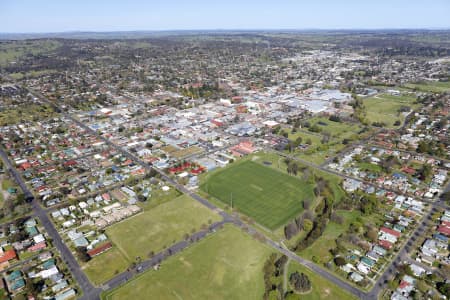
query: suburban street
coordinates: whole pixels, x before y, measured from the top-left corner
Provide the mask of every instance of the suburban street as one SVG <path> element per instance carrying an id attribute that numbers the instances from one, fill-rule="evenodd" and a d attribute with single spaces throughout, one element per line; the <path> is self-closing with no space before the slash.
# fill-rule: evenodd
<path id="1" fill-rule="evenodd" d="M 0 156 L 13 177 L 24 193 L 27 200 L 31 202 L 34 214 L 41 222 L 48 234 L 52 239 L 54 245 L 59 252 L 81 288 L 83 293 L 81 299 L 98 299 L 101 291 L 113 289 L 130 280 L 137 274 L 153 267 L 166 258 L 182 251 L 194 242 L 198 241 L 225 224 L 230 223 L 244 229 L 250 234 L 259 234 L 263 235 L 266 243 L 276 250 L 280 252 L 345 290 L 361 299 L 377 299 L 378 294 L 385 288 L 387 282 L 395 273 L 396 266 L 408 258 L 408 254 L 411 250 L 411 242 L 424 232 L 428 224 L 429 216 L 438 208 L 449 208 L 446 204 L 439 201 L 421 200 L 432 205 L 431 207 L 411 235 L 407 238 L 394 258 L 390 262 L 369 292 L 364 292 L 344 280 L 313 263 L 302 258 L 293 252 L 283 247 L 265 234 L 247 225 L 236 216 L 230 214 L 216 206 L 198 194 L 189 190 L 170 177 L 161 170 L 153 167 L 133 154 L 102 136 L 85 124 L 67 113 L 61 113 L 67 118 L 131 160 L 145 168 L 148 172 L 156 171 L 164 181 L 173 186 L 181 192 L 188 195 L 209 209 L 218 213 L 223 217 L 223 221 L 212 224 L 208 229 L 197 232 L 192 235 L 188 239 L 174 244 L 165 250 L 156 254 L 152 257 L 137 264 L 135 268 L 119 274 L 100 287 L 93 286 L 81 269 L 77 261 L 69 249 L 64 243 L 56 229 L 50 220 L 45 210 L 41 206 L 28 188 L 18 172 L 12 164 L 4 150 L 0 148 Z M 333 174 L 343 178 L 352 179 L 372 185 L 375 185 L 369 182 L 331 170 L 325 167 L 326 164 L 318 165 L 288 154 L 270 149 L 265 149 L 281 156 L 295 160 L 309 167 Z M 34 96 L 51 105 L 58 111 L 62 109 L 38 92 L 28 89 Z M 346 149 L 365 143 L 370 137 L 346 147 Z M 344 151 L 336 156 L 343 155 Z M 327 160 L 331 161 L 334 157 Z"/>
<path id="2" fill-rule="evenodd" d="M 159 264 L 164 260 L 182 251 L 191 245 L 201 240 L 211 233 L 214 232 L 220 228 L 225 224 L 230 222 L 225 221 L 221 221 L 211 224 L 206 230 L 201 230 L 191 235 L 186 239 L 182 241 L 176 243 L 172 245 L 166 249 L 154 255 L 150 258 L 141 262 L 137 263 L 135 267 L 131 270 L 128 270 L 119 274 L 107 282 L 102 286 L 102 289 L 105 290 L 113 289 L 125 283 L 131 279 L 136 275 L 150 269 Z"/>
<path id="3" fill-rule="evenodd" d="M 26 185 L 22 178 L 11 162 L 2 148 L 0 148 L 0 155 L 6 167 L 22 190 L 28 202 L 31 201 L 32 209 L 33 207 L 34 216 L 38 217 L 41 223 L 52 240 L 52 242 L 60 254 L 63 260 L 67 265 L 82 290 L 83 294 L 80 299 L 97 299 L 100 291 L 100 289 L 94 287 L 82 271 L 74 256 L 62 240 L 61 237 L 46 213 L 46 212 L 40 205 Z"/>
<path id="4" fill-rule="evenodd" d="M 199 195 L 187 189 L 168 176 L 162 171 L 149 165 L 134 155 L 113 143 L 107 139 L 100 135 L 85 124 L 74 118 L 65 112 L 64 116 L 68 118 L 87 131 L 96 136 L 107 144 L 121 153 L 128 158 L 139 164 L 149 171 L 154 170 L 158 172 L 163 180 L 175 187 L 181 192 L 189 195 L 209 209 L 216 211 L 223 217 L 225 222 L 231 222 L 237 226 L 241 227 L 245 225 L 242 221 L 220 209 L 210 202 Z M 364 292 L 361 291 L 334 275 L 319 267 L 313 263 L 303 259 L 294 253 L 280 246 L 274 241 L 263 234 L 268 244 L 277 250 L 287 255 L 294 260 L 329 280 L 358 297 L 362 299 L 366 299 Z M 113 282 L 109 282 L 107 286 L 114 286 L 128 278 L 132 274 L 122 273 L 117 279 L 113 279 Z M 41 94 L 31 90 L 31 92 L 42 100 L 54 106 L 59 109 L 56 105 L 47 99 Z M 183 242 L 181 242 L 172 246 L 174 251 L 180 251 L 188 245 Z M 151 261 L 147 262 L 148 266 L 152 265 Z M 253 229 L 250 229 L 249 232 L 257 232 Z M 313 167 L 318 168 L 313 164 L 309 164 Z"/>

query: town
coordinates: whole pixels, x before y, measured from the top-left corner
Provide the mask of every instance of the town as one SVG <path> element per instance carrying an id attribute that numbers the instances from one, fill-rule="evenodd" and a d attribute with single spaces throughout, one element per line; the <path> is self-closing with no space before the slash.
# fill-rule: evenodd
<path id="1" fill-rule="evenodd" d="M 0 41 L 0 154 L 1 158 L 0 229 L 0 294 L 2 299 L 92 299 L 169 298 L 211 299 L 450 299 L 450 112 L 450 31 L 443 30 L 341 34 L 339 39 L 330 43 L 331 32 L 292 32 L 204 33 L 137 37 L 125 40 L 113 36 L 105 39 L 61 38 Z"/>

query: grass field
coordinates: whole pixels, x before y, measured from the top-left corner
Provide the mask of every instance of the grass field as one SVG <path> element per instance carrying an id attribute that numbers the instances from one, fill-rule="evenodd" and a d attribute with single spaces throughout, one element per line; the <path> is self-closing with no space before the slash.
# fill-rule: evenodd
<path id="1" fill-rule="evenodd" d="M 131 263 L 121 252 L 117 247 L 113 247 L 113 248 L 104 253 L 100 254 L 99 256 L 95 257 L 87 263 L 82 266 L 83 270 L 93 284 L 98 285 L 112 278 L 117 273 L 121 272 L 125 270 L 129 267 Z"/>
<path id="2" fill-rule="evenodd" d="M 14 73 L 10 74 L 10 77 L 14 78 L 12 79 L 20 80 L 24 78 L 24 77 L 28 77 L 35 78 L 44 75 L 52 74 L 57 72 L 56 70 L 48 69 L 49 70 L 30 71 L 31 72 L 21 73 Z"/>
<path id="3" fill-rule="evenodd" d="M 156 253 L 164 249 L 165 246 L 171 245 L 183 239 L 185 234 L 189 234 L 193 231 L 199 231 L 202 224 L 208 224 L 208 221 L 215 222 L 220 221 L 220 216 L 212 212 L 207 208 L 189 197 L 183 195 L 121 222 L 107 228 L 106 233 L 115 246 L 112 249 L 96 257 L 86 264 L 85 270 L 90 279 L 95 283 L 100 283 L 112 278 L 117 271 L 122 272 L 133 262 L 139 257 L 143 260 L 147 259 L 150 252 Z"/>
<path id="4" fill-rule="evenodd" d="M 38 104 L 25 104 L 18 107 L 13 108 L 4 110 L 0 112 L 0 126 L 13 125 L 21 122 L 30 121 L 36 121 L 44 119 L 55 116 L 57 114 L 54 110 L 50 105 L 46 104 L 36 105 Z"/>
<path id="5" fill-rule="evenodd" d="M 26 41 L 22 41 L 8 42 L 0 43 L 0 65 L 6 65 L 10 62 L 15 61 L 28 54 L 35 54 L 47 53 L 53 51 L 59 47 L 61 43 L 57 41 L 41 40 L 35 40 L 33 41 L 30 40 Z"/>
<path id="6" fill-rule="evenodd" d="M 297 150 L 299 158 L 318 164 L 322 163 L 330 152 L 329 150 L 325 151 L 321 151 L 318 149 L 322 146 L 320 134 L 313 134 L 306 131 L 297 131 L 299 132 L 289 134 L 289 139 L 295 141 L 299 137 L 303 138 L 301 142 L 305 144 L 308 138 L 311 142 L 307 150 Z"/>
<path id="7" fill-rule="evenodd" d="M 270 167 L 273 169 L 286 174 L 287 176 L 287 166 L 283 158 L 277 154 L 273 153 L 262 152 L 258 152 L 253 155 L 248 157 L 248 159 L 259 163 L 270 162 L 271 164 L 266 167 Z M 345 195 L 345 191 L 342 189 L 341 184 L 342 179 L 335 175 L 322 171 L 315 169 L 308 169 L 317 176 L 323 177 L 329 181 L 335 197 L 335 202 L 339 202 L 344 195 Z M 297 161 L 299 168 L 303 168 L 307 166 Z M 298 180 L 302 180 L 302 174 L 299 170 L 298 176 Z"/>
<path id="8" fill-rule="evenodd" d="M 190 234 L 192 230 L 199 231 L 202 224 L 207 224 L 209 219 L 213 222 L 219 221 L 220 217 L 199 203 L 187 196 L 184 195 L 179 197 L 136 216 L 107 228 L 106 232 L 108 236 L 129 260 L 133 260 L 137 257 L 146 258 L 150 251 L 159 252 L 166 246 L 170 245 L 177 241 L 181 240 L 186 233 Z"/>
<path id="9" fill-rule="evenodd" d="M 229 225 L 218 232 L 162 263 L 160 270 L 156 271 L 148 271 L 137 277 L 128 283 L 116 289 L 102 295 L 102 299 L 197 299 L 232 299 L 236 300 L 261 299 L 264 291 L 263 273 L 262 269 L 267 258 L 272 251 L 267 247 L 236 228 Z"/>
<path id="10" fill-rule="evenodd" d="M 248 157 L 248 159 L 259 163 L 270 162 L 270 166 L 266 166 L 278 171 L 287 174 L 287 166 L 283 158 L 277 154 L 273 153 L 263 152 L 258 152 L 253 155 Z M 335 175 L 322 171 L 316 169 L 308 168 L 309 170 L 317 176 L 323 177 L 330 182 L 330 186 L 334 194 L 335 202 L 339 202 L 345 194 L 345 192 L 341 185 L 342 179 Z M 297 161 L 300 169 L 307 166 Z M 302 174 L 299 170 L 298 179 L 303 181 Z"/>
<path id="11" fill-rule="evenodd" d="M 163 191 L 160 187 L 152 189 L 151 197 L 149 197 L 147 201 L 143 202 L 139 202 L 137 203 L 142 209 L 146 210 L 150 210 L 155 207 L 160 205 L 161 204 L 171 200 L 181 195 L 181 192 L 171 187 L 168 191 Z"/>
<path id="12" fill-rule="evenodd" d="M 191 147 L 190 147 L 178 150 L 171 153 L 171 156 L 176 158 L 177 159 L 182 159 L 186 157 L 204 152 L 205 151 L 201 148 L 197 146 L 193 146 Z"/>
<path id="13" fill-rule="evenodd" d="M 309 147 L 315 147 L 321 144 L 321 139 L 320 135 L 316 134 L 310 133 L 303 129 L 302 131 L 298 131 L 294 133 L 290 133 L 288 134 L 288 138 L 293 141 L 294 141 L 299 137 L 303 138 L 302 139 L 302 143 L 305 144 L 308 139 L 311 140 L 311 146 Z"/>
<path id="14" fill-rule="evenodd" d="M 405 87 L 418 90 L 420 91 L 431 92 L 450 92 L 450 82 L 438 82 L 431 81 L 427 82 L 417 83 L 406 84 Z"/>
<path id="15" fill-rule="evenodd" d="M 362 162 L 360 163 L 358 163 L 357 166 L 361 169 L 365 171 L 368 171 L 377 173 L 381 173 L 382 171 L 382 170 L 381 166 L 370 163 Z"/>
<path id="16" fill-rule="evenodd" d="M 359 299 L 332 283 L 318 275 L 306 268 L 301 265 L 291 261 L 288 270 L 289 270 L 288 275 L 296 271 L 300 273 L 305 273 L 311 281 L 312 288 L 311 292 L 304 294 L 299 295 L 295 295 L 297 299 L 306 300 L 330 300 L 339 299 L 343 300 L 352 299 Z"/>
<path id="17" fill-rule="evenodd" d="M 370 98 L 364 99 L 364 104 L 366 108 L 367 114 L 367 118 L 370 124 L 374 122 L 382 122 L 386 123 L 386 127 L 391 128 L 395 128 L 394 124 L 398 119 L 402 124 L 404 120 L 404 115 L 397 112 L 401 106 L 408 106 L 413 109 L 417 107 L 414 96 L 393 96 L 385 94 L 381 94 Z"/>
<path id="18" fill-rule="evenodd" d="M 352 140 L 357 139 L 361 136 L 357 133 L 363 128 L 360 125 L 348 122 L 337 122 L 331 121 L 327 118 L 323 117 L 315 117 L 308 120 L 311 126 L 318 125 L 316 126 L 322 130 L 318 133 L 306 132 L 307 128 L 304 128 L 300 131 L 293 134 L 289 134 L 289 139 L 294 140 L 298 137 L 302 137 L 303 142 L 304 144 L 308 138 L 312 141 L 311 145 L 305 150 L 298 151 L 298 157 L 316 164 L 322 164 L 328 157 L 334 155 L 346 146 L 341 142 L 345 139 L 350 139 Z M 322 138 L 325 133 L 330 133 L 330 139 L 328 143 L 322 144 Z"/>
<path id="19" fill-rule="evenodd" d="M 357 132 L 361 129 L 360 125 L 342 121 L 343 122 L 337 122 L 331 121 L 327 118 L 323 117 L 315 117 L 309 120 L 311 126 L 316 125 L 322 129 L 322 133 L 326 132 L 330 133 L 332 138 L 341 140 L 345 138 L 349 138 L 354 135 L 357 135 Z"/>
<path id="20" fill-rule="evenodd" d="M 15 185 L 13 181 L 7 178 L 6 178 L 2 180 L 2 188 L 3 190 L 7 190 L 7 189 L 15 186 Z"/>
<path id="21" fill-rule="evenodd" d="M 302 200 L 313 198 L 313 186 L 301 181 L 294 177 L 265 166 L 259 163 L 246 160 L 232 165 L 224 170 L 218 172 L 211 175 L 201 187 L 206 192 L 214 197 L 231 206 L 231 201 L 233 202 L 233 206 L 243 213 L 254 219 L 258 223 L 270 229 L 275 229 L 299 214 L 302 210 Z"/>

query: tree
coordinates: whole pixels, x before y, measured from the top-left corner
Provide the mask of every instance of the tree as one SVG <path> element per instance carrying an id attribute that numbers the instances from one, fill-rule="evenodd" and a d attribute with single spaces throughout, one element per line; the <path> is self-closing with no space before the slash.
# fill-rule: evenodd
<path id="1" fill-rule="evenodd" d="M 309 130 L 309 131 L 317 133 L 321 132 L 323 130 L 316 124 L 315 124 L 307 130 Z"/>
<path id="2" fill-rule="evenodd" d="M 343 257 L 339 256 L 334 258 L 334 263 L 335 261 L 336 266 L 344 266 L 346 263 L 346 261 Z"/>
<path id="3" fill-rule="evenodd" d="M 329 132 L 324 132 L 321 141 L 322 144 L 326 144 L 330 141 L 331 135 Z"/>
<path id="4" fill-rule="evenodd" d="M 335 223 L 338 224 L 343 224 L 344 220 L 344 218 L 340 215 L 336 214 L 338 213 L 333 212 L 331 215 L 330 220 Z"/>
<path id="5" fill-rule="evenodd" d="M 294 289 L 294 290 L 298 292 L 303 293 L 310 291 L 311 287 L 311 283 L 307 275 L 303 273 L 299 273 L 296 271 L 290 275 L 290 280 L 289 278 L 290 283 Z"/>
<path id="6" fill-rule="evenodd" d="M 3 208 L 5 215 L 11 215 L 14 211 L 14 202 L 10 199 L 8 198 L 4 200 Z"/>
<path id="7" fill-rule="evenodd" d="M 376 210 L 379 204 L 377 199 L 376 196 L 372 195 L 367 195 L 363 197 L 360 202 L 360 209 L 363 214 L 368 215 L 375 211 Z"/>
<path id="8" fill-rule="evenodd" d="M 291 162 L 289 166 L 290 166 L 291 172 L 292 174 L 297 175 L 298 171 L 298 164 L 295 162 Z"/>
<path id="9" fill-rule="evenodd" d="M 288 152 L 293 152 L 295 148 L 294 142 L 290 141 L 289 141 L 286 146 L 286 150 L 290 151 Z"/>
<path id="10" fill-rule="evenodd" d="M 447 297 L 448 298 L 450 298 L 450 283 L 449 283 L 439 282 L 441 283 L 437 283 L 437 288 L 439 291 L 441 293 Z"/>
<path id="11" fill-rule="evenodd" d="M 294 221 L 285 226 L 285 231 L 284 229 L 286 239 L 290 239 L 298 233 L 299 229 L 295 221 Z"/>
<path id="12" fill-rule="evenodd" d="M 422 180 L 426 180 L 428 178 L 432 175 L 432 167 L 428 164 L 424 164 L 419 173 L 421 181 Z"/>
<path id="13" fill-rule="evenodd" d="M 303 175 L 302 178 L 304 181 L 308 181 L 311 175 L 311 172 L 309 168 L 305 168 L 303 171 Z"/>
<path id="14" fill-rule="evenodd" d="M 450 191 L 448 191 L 444 192 L 441 196 L 441 199 L 446 202 L 449 203 L 450 203 Z"/>
<path id="15" fill-rule="evenodd" d="M 59 188 L 59 190 L 63 195 L 67 195 L 71 192 L 69 188 L 67 186 L 63 186 Z"/>
<path id="16" fill-rule="evenodd" d="M 308 219 L 304 219 L 303 222 L 303 229 L 305 232 L 309 232 L 311 231 L 313 227 L 313 223 L 312 221 Z"/>
<path id="17" fill-rule="evenodd" d="M 306 210 L 308 210 L 311 206 L 311 200 L 307 199 L 305 199 L 302 203 L 303 208 Z"/>
<path id="18" fill-rule="evenodd" d="M 314 213 L 310 210 L 306 210 L 303 214 L 303 218 L 305 219 L 309 219 L 309 220 L 313 221 L 314 217 Z"/>
<path id="19" fill-rule="evenodd" d="M 430 151 L 430 146 L 429 142 L 425 141 L 421 140 L 423 141 L 419 141 L 418 147 L 417 147 L 416 151 L 419 153 L 426 153 Z"/>
<path id="20" fill-rule="evenodd" d="M 264 299 L 268 299 L 268 294 L 269 296 L 270 291 L 274 289 L 271 279 L 273 275 L 275 272 L 275 262 L 277 255 L 273 252 L 266 261 L 263 268 L 264 278 L 265 287 L 265 291 L 264 295 L 265 295 Z"/>
<path id="21" fill-rule="evenodd" d="M 302 142 L 302 137 L 298 136 L 300 137 L 297 137 L 294 143 L 295 147 L 298 147 Z"/>
<path id="22" fill-rule="evenodd" d="M 18 230 L 17 232 L 9 236 L 9 240 L 14 243 L 15 242 L 23 241 L 24 240 L 28 238 L 28 234 L 24 231 L 22 230 Z"/>
<path id="23" fill-rule="evenodd" d="M 339 116 L 335 115 L 331 115 L 329 118 L 330 121 L 337 122 L 341 122 L 341 120 Z"/>
<path id="24" fill-rule="evenodd" d="M 76 250 L 77 255 L 79 259 L 83 262 L 87 262 L 91 259 L 89 255 L 87 253 L 87 248 L 85 247 L 77 247 Z"/>
<path id="25" fill-rule="evenodd" d="M 369 228 L 366 233 L 366 237 L 372 242 L 376 242 L 378 239 L 378 233 L 376 229 L 374 228 Z"/>

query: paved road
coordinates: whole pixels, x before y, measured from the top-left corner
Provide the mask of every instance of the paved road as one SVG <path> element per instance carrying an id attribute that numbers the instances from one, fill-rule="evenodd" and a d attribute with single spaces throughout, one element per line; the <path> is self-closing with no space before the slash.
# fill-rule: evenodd
<path id="1" fill-rule="evenodd" d="M 165 259 L 182 251 L 191 245 L 191 244 L 199 241 L 206 237 L 209 233 L 214 232 L 228 222 L 226 221 L 221 221 L 211 224 L 206 230 L 202 230 L 191 235 L 187 239 L 174 244 L 165 250 L 158 253 L 153 256 L 149 259 L 136 264 L 135 268 L 126 271 L 119 274 L 107 282 L 102 286 L 103 290 L 108 290 L 113 289 L 127 282 L 131 279 L 136 275 L 152 268 L 156 265 L 160 263 Z"/>
<path id="2" fill-rule="evenodd" d="M 266 243 L 282 253 L 344 289 L 361 299 L 376 299 L 380 291 L 384 286 L 386 281 L 395 270 L 398 260 L 403 258 L 410 249 L 408 248 L 409 238 L 402 247 L 395 258 L 391 262 L 377 281 L 372 290 L 368 294 L 344 281 L 313 263 L 298 256 L 294 253 L 282 247 L 277 243 L 269 238 L 265 237 Z M 152 167 L 121 147 L 118 146 L 102 136 L 83 123 L 66 113 L 64 116 L 70 119 L 78 125 L 100 138 L 107 144 L 117 150 L 124 155 L 142 166 L 148 170 L 154 170 L 158 172 L 165 181 L 171 184 L 184 193 L 189 195 L 210 209 L 218 211 L 223 217 L 225 222 L 231 222 L 237 226 L 243 227 L 247 227 L 243 222 L 238 219 L 219 209 L 211 203 L 197 194 L 190 191 L 168 176 L 161 170 L 152 168 Z M 342 177 L 352 179 L 364 182 L 363 180 L 339 173 L 286 154 L 282 152 L 274 151 L 283 156 L 296 160 L 306 165 Z M 120 274 L 107 283 L 107 288 L 116 287 L 133 276 L 133 272 L 125 272 Z M 80 278 L 80 285 L 84 286 L 87 291 L 89 296 L 98 297 L 98 289 L 93 288 L 87 280 L 87 284 L 83 279 L 84 274 L 77 268 L 76 273 L 82 273 L 75 276 Z M 142 269 L 147 269 L 154 265 L 157 261 L 164 258 L 164 253 L 160 253 L 153 258 L 142 263 Z M 188 242 L 184 241 L 171 246 L 171 253 L 176 253 L 182 250 L 188 246 Z M 414 230 L 414 235 L 418 234 L 423 231 L 426 226 L 425 220 Z M 59 111 L 61 111 L 55 104 L 38 93 L 33 93 L 44 101 L 51 104 Z M 250 234 L 257 233 L 253 227 L 248 229 Z M 56 246 L 64 250 L 65 245 L 62 243 Z M 435 206 L 439 206 L 440 202 L 435 202 L 428 201 Z M 37 205 L 36 211 L 39 212 L 40 205 Z M 76 260 L 74 267 L 77 267 Z M 425 216 L 424 220 L 429 216 Z M 74 260 L 73 256 L 69 256 Z"/>
<path id="3" fill-rule="evenodd" d="M 349 175 L 338 172 L 327 168 L 323 166 L 317 165 L 308 161 L 306 161 L 295 156 L 279 151 L 267 147 L 266 151 L 270 151 L 276 153 L 281 156 L 297 161 L 312 168 L 318 169 L 325 172 L 338 176 L 345 179 L 349 179 L 353 180 L 388 191 L 399 194 L 404 194 L 403 192 L 393 189 L 388 188 L 383 186 L 379 186 L 371 182 Z M 425 203 L 440 207 L 444 209 L 449 209 L 449 206 L 445 203 L 440 201 L 436 201 L 424 198 L 420 198 L 419 200 Z M 446 189 L 450 190 L 450 183 Z M 440 197 L 435 197 L 436 200 Z"/>
<path id="4" fill-rule="evenodd" d="M 383 273 L 378 279 L 375 283 L 373 288 L 368 294 L 369 297 L 375 299 L 378 294 L 384 289 L 388 281 L 392 279 L 396 273 L 397 267 L 402 264 L 403 261 L 407 261 L 410 253 L 414 248 L 414 241 L 420 236 L 424 234 L 426 230 L 429 225 L 430 218 L 433 213 L 436 212 L 436 208 L 432 207 L 428 212 L 421 220 L 420 223 L 404 242 L 397 254 L 388 264 Z"/>
<path id="5" fill-rule="evenodd" d="M 361 146 L 368 143 L 374 136 L 383 131 L 383 129 L 379 129 L 374 132 L 365 138 L 356 142 L 354 142 L 348 145 L 343 149 L 339 151 L 335 155 L 330 157 L 323 162 L 320 166 L 323 167 L 327 165 L 333 161 L 336 157 L 339 158 L 345 155 L 349 150 L 359 146 Z"/>
<path id="6" fill-rule="evenodd" d="M 306 267 L 313 271 L 315 273 L 335 284 L 341 288 L 347 290 L 347 291 L 361 299 L 369 299 L 366 293 L 344 281 L 337 277 L 333 274 L 320 267 L 314 263 L 304 259 L 292 252 L 287 249 L 282 247 L 277 243 L 271 240 L 267 240 L 267 243 L 277 250 L 293 260 Z"/>
<path id="7" fill-rule="evenodd" d="M 118 151 L 128 158 L 139 164 L 148 170 L 154 170 L 159 173 L 163 180 L 173 185 L 183 193 L 187 194 L 210 209 L 218 211 L 222 216 L 226 222 L 230 221 L 234 224 L 241 227 L 245 226 L 241 221 L 233 217 L 227 213 L 219 209 L 214 205 L 199 195 L 190 191 L 165 174 L 164 172 L 151 166 L 129 152 L 113 143 L 93 130 L 88 126 L 66 113 L 63 113 L 64 116 L 92 134 L 104 141 L 105 143 Z M 274 241 L 266 237 L 267 243 L 275 249 L 281 252 L 304 266 L 309 268 L 318 274 L 358 297 L 362 299 L 367 299 L 366 294 L 353 286 L 334 275 L 319 267 L 315 264 L 304 259 L 289 250 L 282 247 Z M 108 286 L 114 286 L 127 279 L 129 279 L 132 274 L 122 273 L 112 282 L 108 282 Z M 55 104 L 47 99 L 42 95 L 32 91 L 33 94 L 42 100 L 52 105 L 57 109 L 61 111 Z M 327 169 L 316 165 L 306 161 L 301 160 L 301 162 L 314 168 L 317 168 L 329 172 Z M 176 247 L 188 246 L 181 243 L 174 245 Z M 250 233 L 255 233 L 255 229 L 249 229 Z M 284 156 L 288 156 L 281 152 L 280 152 Z"/>
<path id="8" fill-rule="evenodd" d="M 152 167 L 147 163 L 137 157 L 133 154 L 100 135 L 85 124 L 74 118 L 70 115 L 66 113 L 63 113 L 64 116 L 92 134 L 96 136 L 107 144 L 121 153 L 126 157 L 141 165 L 149 171 L 154 170 L 159 173 L 162 179 L 174 186 L 183 193 L 187 194 L 208 208 L 212 210 L 218 211 L 220 215 L 224 218 L 224 222 L 231 222 L 237 226 L 243 227 L 246 226 L 242 221 L 228 214 L 197 194 L 189 190 L 168 176 L 161 170 Z M 315 272 L 331 281 L 340 287 L 361 298 L 366 299 L 363 292 L 332 274 L 319 267 L 313 263 L 303 259 L 287 249 L 280 246 L 274 241 L 267 237 L 265 237 L 267 243 L 275 249 L 285 254 L 299 263 L 309 268 Z M 116 281 L 108 283 L 114 286 L 122 282 L 132 274 L 125 273 L 119 275 Z M 47 99 L 41 94 L 31 91 L 35 96 L 59 109 L 55 104 Z M 173 246 L 185 248 L 187 245 L 181 242 Z M 256 229 L 250 228 L 248 233 L 252 234 L 256 233 Z M 311 164 L 311 166 L 317 168 L 316 165 Z"/>
<path id="9" fill-rule="evenodd" d="M 40 205 L 26 185 L 22 178 L 9 159 L 7 155 L 1 147 L 0 149 L 0 155 L 5 165 L 23 192 L 27 200 L 30 201 L 34 212 L 34 215 L 39 218 L 41 223 L 52 240 L 53 244 L 59 252 L 62 259 L 66 264 L 82 290 L 83 294 L 82 299 L 98 299 L 99 292 L 100 290 L 95 288 L 89 281 L 86 276 L 81 270 L 78 263 L 71 252 L 62 240 L 59 234 L 43 208 Z"/>

